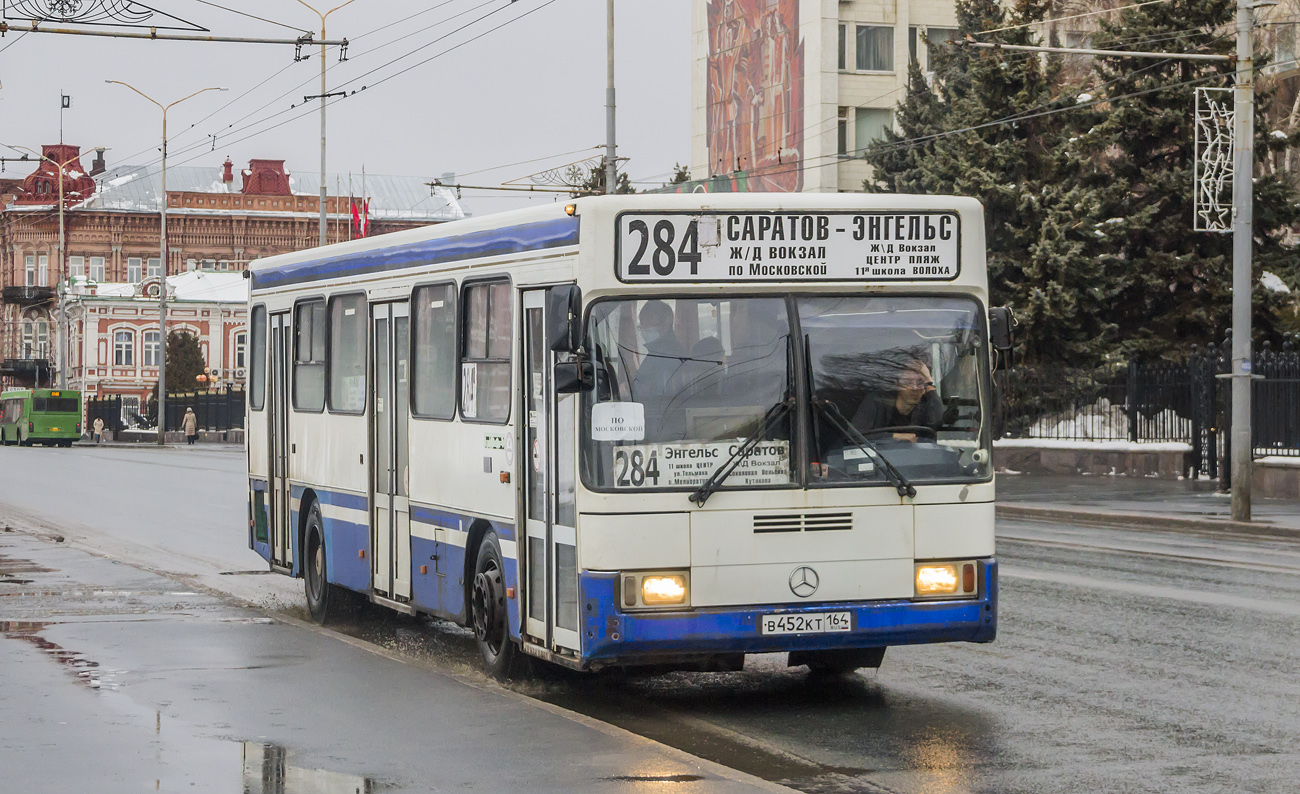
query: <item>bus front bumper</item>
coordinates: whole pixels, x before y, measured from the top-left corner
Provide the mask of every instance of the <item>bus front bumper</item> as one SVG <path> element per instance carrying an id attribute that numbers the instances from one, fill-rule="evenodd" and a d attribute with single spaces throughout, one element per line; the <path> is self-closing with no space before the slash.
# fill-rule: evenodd
<path id="1" fill-rule="evenodd" d="M 981 592 L 977 598 L 922 601 L 900 600 L 709 608 L 678 611 L 626 612 L 618 608 L 617 573 L 582 573 L 582 655 L 585 666 L 641 665 L 688 657 L 815 650 L 852 649 L 944 642 L 992 642 L 996 636 L 997 608 L 997 561 L 991 558 L 980 561 Z M 852 631 L 812 634 L 762 635 L 759 630 L 761 617 L 776 614 L 809 614 L 842 611 L 852 612 Z"/>

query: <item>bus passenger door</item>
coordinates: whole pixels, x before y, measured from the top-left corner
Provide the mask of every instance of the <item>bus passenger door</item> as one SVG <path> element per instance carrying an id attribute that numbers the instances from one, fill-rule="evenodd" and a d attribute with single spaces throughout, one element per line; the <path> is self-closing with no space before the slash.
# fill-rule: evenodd
<path id="1" fill-rule="evenodd" d="M 288 424 L 289 364 L 292 339 L 289 312 L 269 315 L 270 347 L 268 375 L 269 393 L 267 403 L 269 454 L 271 534 L 271 563 L 284 569 L 292 566 L 290 491 L 288 481 L 288 461 L 289 431 Z"/>
<path id="2" fill-rule="evenodd" d="M 527 586 L 527 633 L 553 649 L 581 650 L 578 628 L 578 591 L 574 497 L 574 426 L 576 402 L 573 395 L 553 395 L 551 373 L 555 359 L 546 342 L 546 290 L 524 292 L 524 339 L 527 373 L 524 398 L 525 452 L 520 456 L 526 475 L 527 490 L 525 512 L 526 556 Z"/>
<path id="3" fill-rule="evenodd" d="M 372 390 L 373 420 L 371 438 L 372 484 L 372 556 L 373 586 L 377 593 L 396 600 L 409 600 L 411 596 L 411 579 L 408 456 L 407 435 L 409 419 L 409 304 L 405 303 L 376 304 L 372 308 Z"/>

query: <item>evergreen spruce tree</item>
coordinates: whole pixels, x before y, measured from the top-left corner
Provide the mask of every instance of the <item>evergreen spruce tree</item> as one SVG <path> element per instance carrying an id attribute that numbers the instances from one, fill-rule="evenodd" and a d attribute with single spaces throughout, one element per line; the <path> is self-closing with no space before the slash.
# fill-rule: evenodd
<path id="1" fill-rule="evenodd" d="M 1100 311 L 1111 295 L 1101 275 L 1094 238 L 1080 230 L 1080 218 L 1094 210 L 1089 187 L 1076 179 L 1087 164 L 1065 154 L 1063 143 L 1068 124 L 1062 113 L 1045 113 L 1072 102 L 1072 96 L 1060 98 L 1060 61 L 1031 54 L 949 46 L 938 49 L 932 61 L 933 86 L 914 62 L 909 71 L 909 92 L 897 110 L 897 130 L 866 153 L 875 175 L 865 187 L 876 192 L 947 193 L 977 197 L 985 207 L 989 271 L 993 303 L 1012 306 L 1020 322 L 1016 339 L 1022 355 L 1031 361 L 1046 359 L 1067 363 L 1091 363 L 1101 358 L 1113 332 Z M 1019 0 L 1009 13 L 995 0 L 962 0 L 958 4 L 959 37 L 1010 44 L 1037 44 L 1025 23 L 1042 20 L 1047 5 L 1039 0 Z"/>
<path id="2" fill-rule="evenodd" d="M 1090 112 L 1071 114 L 1077 140 L 1070 148 L 1071 155 L 1100 165 L 1079 174 L 1097 202 L 1087 228 L 1104 244 L 1102 257 L 1108 286 L 1107 321 L 1119 329 L 1120 352 L 1147 358 L 1182 355 L 1190 344 L 1221 340 L 1230 323 L 1232 235 L 1193 231 L 1194 127 L 1195 86 L 1230 87 L 1234 65 L 1224 62 L 1098 57 L 1093 62 L 1094 93 L 1104 102 Z M 1096 48 L 1231 54 L 1234 48 L 1232 0 L 1175 0 L 1169 3 L 1126 9 L 1116 22 L 1104 22 L 1093 42 Z M 1283 232 L 1299 219 L 1293 190 L 1279 174 L 1257 172 L 1254 199 L 1256 285 L 1260 271 L 1272 267 L 1286 271 L 1292 257 L 1281 245 Z M 1271 136 L 1264 110 L 1270 100 L 1265 90 L 1257 97 L 1256 160 L 1267 150 L 1295 144 L 1286 136 Z M 1255 287 L 1256 325 L 1263 335 L 1272 335 L 1278 297 Z"/>

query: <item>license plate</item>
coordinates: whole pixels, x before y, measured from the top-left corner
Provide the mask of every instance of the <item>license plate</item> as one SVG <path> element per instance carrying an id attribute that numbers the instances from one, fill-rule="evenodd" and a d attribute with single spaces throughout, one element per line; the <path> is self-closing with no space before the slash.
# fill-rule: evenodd
<path id="1" fill-rule="evenodd" d="M 760 618 L 760 634 L 767 635 L 810 634 L 844 632 L 852 631 L 852 613 L 847 611 L 838 612 L 803 614 L 777 614 L 765 615 Z"/>

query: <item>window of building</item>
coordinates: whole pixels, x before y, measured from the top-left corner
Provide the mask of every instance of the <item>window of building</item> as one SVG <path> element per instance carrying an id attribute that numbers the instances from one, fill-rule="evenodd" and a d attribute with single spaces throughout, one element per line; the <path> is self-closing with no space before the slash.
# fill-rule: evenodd
<path id="1" fill-rule="evenodd" d="M 334 296 L 330 301 L 329 326 L 329 403 L 331 411 L 348 413 L 364 411 L 366 404 L 367 311 L 365 295 Z"/>
<path id="2" fill-rule="evenodd" d="M 69 275 L 74 278 L 84 277 L 85 273 L 85 258 L 82 256 L 70 256 L 68 261 Z"/>
<path id="3" fill-rule="evenodd" d="M 105 281 L 105 257 L 89 257 L 89 279 L 96 283 Z"/>
<path id="4" fill-rule="evenodd" d="M 43 254 L 37 256 L 37 286 L 49 286 L 48 275 L 49 263 L 49 259 L 48 255 Z"/>
<path id="5" fill-rule="evenodd" d="M 456 401 L 456 291 L 454 283 L 416 288 L 414 292 L 412 307 L 414 329 L 413 346 L 413 411 L 418 416 L 437 419 L 450 419 L 454 416 Z"/>
<path id="6" fill-rule="evenodd" d="M 147 259 L 147 276 L 151 278 L 155 278 L 159 276 L 161 271 L 161 259 L 156 257 Z"/>
<path id="7" fill-rule="evenodd" d="M 841 23 L 838 27 L 838 35 L 837 68 L 842 71 L 847 69 L 847 25 Z"/>
<path id="8" fill-rule="evenodd" d="M 242 371 L 246 366 L 247 342 L 247 332 L 238 332 L 234 338 L 234 352 L 233 359 L 235 368 Z"/>
<path id="9" fill-rule="evenodd" d="M 160 357 L 159 352 L 159 331 L 155 330 L 148 330 L 143 333 L 142 338 L 142 362 L 145 367 L 155 367 L 159 366 Z"/>
<path id="10" fill-rule="evenodd" d="M 892 128 L 893 114 L 891 110 L 887 109 L 858 107 L 855 113 L 855 145 L 858 152 L 862 152 L 874 142 L 884 140 L 886 131 Z"/>
<path id="11" fill-rule="evenodd" d="M 22 359 L 44 359 L 48 357 L 49 347 L 49 331 L 47 322 L 43 319 L 27 319 L 22 324 L 22 334 L 23 340 Z"/>
<path id="12" fill-rule="evenodd" d="M 1276 28 L 1276 52 L 1275 56 L 1277 67 L 1281 70 L 1295 69 L 1296 47 L 1295 23 L 1288 24 L 1279 24 Z"/>
<path id="13" fill-rule="evenodd" d="M 139 283 L 142 279 L 142 258 L 132 257 L 127 259 L 127 282 L 132 283 Z"/>
<path id="14" fill-rule="evenodd" d="M 251 324 L 252 346 L 252 365 L 248 374 L 248 400 L 250 409 L 260 411 L 264 406 L 264 400 L 266 365 L 266 344 L 267 318 L 265 306 L 253 306 Z"/>
<path id="15" fill-rule="evenodd" d="M 849 107 L 839 107 L 837 121 L 837 150 L 838 154 L 843 155 L 847 154 L 849 150 L 848 131 L 849 133 Z"/>
<path id="16" fill-rule="evenodd" d="M 461 387 L 461 413 L 464 418 L 486 422 L 503 423 L 508 419 L 510 407 L 512 316 L 510 283 L 503 281 L 475 283 L 464 289 L 464 317 L 460 381 Z"/>
<path id="17" fill-rule="evenodd" d="M 114 366 L 134 366 L 134 334 L 128 330 L 119 330 L 114 332 Z"/>
<path id="18" fill-rule="evenodd" d="M 914 26 L 909 26 L 909 53 L 910 63 L 916 63 L 918 56 L 918 40 L 919 36 L 918 27 Z"/>
<path id="19" fill-rule="evenodd" d="M 27 255 L 25 259 L 25 286 L 36 286 L 36 260 L 35 255 Z"/>
<path id="20" fill-rule="evenodd" d="M 206 259 L 201 261 L 200 269 L 206 271 L 216 271 L 216 261 L 214 260 Z"/>
<path id="21" fill-rule="evenodd" d="M 893 27 L 859 25 L 856 29 L 856 69 L 863 71 L 893 71 Z"/>
<path id="22" fill-rule="evenodd" d="M 324 408 L 326 343 L 326 311 L 324 299 L 299 303 L 295 311 L 295 351 L 293 405 L 296 410 L 318 412 Z"/>
<path id="23" fill-rule="evenodd" d="M 938 53 L 951 41 L 958 37 L 958 31 L 954 28 L 931 27 L 926 27 L 927 55 L 927 69 L 932 71 L 936 67 L 938 60 Z"/>

